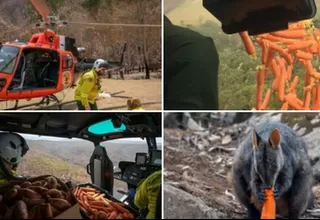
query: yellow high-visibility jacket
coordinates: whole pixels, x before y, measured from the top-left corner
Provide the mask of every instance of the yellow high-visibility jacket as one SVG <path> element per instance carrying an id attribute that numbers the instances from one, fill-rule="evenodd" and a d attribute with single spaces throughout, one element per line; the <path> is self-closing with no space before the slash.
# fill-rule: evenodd
<path id="1" fill-rule="evenodd" d="M 75 92 L 75 100 L 80 101 L 84 107 L 89 105 L 89 103 L 94 104 L 95 100 L 102 91 L 101 86 L 101 79 L 94 69 L 92 69 L 92 70 L 82 75 L 76 87 Z"/>
<path id="2" fill-rule="evenodd" d="M 137 188 L 134 200 L 134 204 L 139 208 L 141 209 L 148 208 L 149 211 L 146 217 L 146 219 L 155 219 L 156 205 L 157 196 L 160 189 L 160 185 L 162 181 L 162 174 L 161 176 L 162 171 L 160 170 L 158 171 L 157 171 L 152 174 L 139 184 L 138 188 Z"/>

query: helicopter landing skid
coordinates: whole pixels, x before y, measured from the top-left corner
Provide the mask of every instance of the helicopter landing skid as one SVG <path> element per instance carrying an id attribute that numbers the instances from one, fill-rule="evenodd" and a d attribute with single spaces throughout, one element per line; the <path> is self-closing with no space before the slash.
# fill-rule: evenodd
<path id="1" fill-rule="evenodd" d="M 48 96 L 43 97 L 41 101 L 37 104 L 37 106 L 42 105 L 47 105 L 47 106 L 52 102 L 57 102 L 55 103 L 60 104 L 60 100 L 54 95 L 53 94 Z"/>

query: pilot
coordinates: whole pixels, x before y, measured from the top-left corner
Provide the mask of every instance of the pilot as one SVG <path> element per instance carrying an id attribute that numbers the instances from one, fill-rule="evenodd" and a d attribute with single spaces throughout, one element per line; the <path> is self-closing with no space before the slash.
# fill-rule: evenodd
<path id="1" fill-rule="evenodd" d="M 164 21 L 164 92 L 164 109 L 169 110 L 218 110 L 218 80 L 219 58 L 217 50 L 213 41 L 210 37 L 206 37 L 190 29 L 178 26 L 173 24 L 166 15 L 181 4 L 185 2 L 185 0 L 164 0 L 164 8 L 165 12 Z"/>
<path id="2" fill-rule="evenodd" d="M 15 177 L 17 177 L 16 176 L 15 172 L 18 166 L 22 161 L 24 156 L 28 152 L 29 148 L 24 138 L 18 134 L 14 133 L 13 133 L 4 132 L 0 133 L 0 187 L 1 187 L 9 183 L 9 181 Z"/>
<path id="3" fill-rule="evenodd" d="M 162 177 L 162 171 L 160 170 L 155 172 L 148 177 L 139 184 L 136 190 L 136 192 L 134 198 L 134 205 L 140 209 L 148 209 L 148 213 L 146 217 L 146 219 L 155 219 L 156 217 L 156 212 L 159 211 L 157 205 L 157 200 L 161 189 Z"/>
<path id="4" fill-rule="evenodd" d="M 104 93 L 101 87 L 101 76 L 105 74 L 105 70 L 110 67 L 109 66 L 108 62 L 102 59 L 99 59 L 94 62 L 93 68 L 90 71 L 83 74 L 80 79 L 75 89 L 75 99 L 77 103 L 78 109 L 79 110 L 98 110 L 97 103 L 96 105 L 96 100 L 99 96 L 104 95 L 105 97 L 106 93 Z"/>

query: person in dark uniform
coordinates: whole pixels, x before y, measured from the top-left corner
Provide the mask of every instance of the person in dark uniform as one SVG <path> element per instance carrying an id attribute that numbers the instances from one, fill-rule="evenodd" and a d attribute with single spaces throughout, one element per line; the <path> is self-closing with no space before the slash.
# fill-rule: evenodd
<path id="1" fill-rule="evenodd" d="M 164 16 L 164 110 L 218 110 L 218 82 L 219 56 L 212 38 L 206 37 L 190 29 L 174 25 L 167 16 Z"/>

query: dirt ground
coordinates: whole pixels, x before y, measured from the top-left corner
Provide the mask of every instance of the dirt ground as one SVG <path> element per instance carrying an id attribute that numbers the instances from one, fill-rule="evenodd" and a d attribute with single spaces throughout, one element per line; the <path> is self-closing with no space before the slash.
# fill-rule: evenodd
<path id="1" fill-rule="evenodd" d="M 141 79 L 144 75 L 140 73 L 141 74 L 134 74 L 129 76 L 125 76 L 125 80 L 117 79 L 103 79 L 102 84 L 103 89 L 110 94 L 116 93 L 113 97 L 104 99 L 97 100 L 98 108 L 101 110 L 126 110 L 127 108 L 126 103 L 128 98 L 139 98 L 142 104 L 142 107 L 146 110 L 162 110 L 162 80 L 158 77 L 159 73 L 152 73 L 152 78 L 149 80 Z M 67 102 L 67 104 L 63 104 L 62 107 L 63 110 L 76 110 L 76 105 L 73 103 L 68 103 L 74 100 L 74 89 L 70 88 L 56 94 L 59 100 L 63 99 L 63 103 Z M 19 100 L 19 106 L 32 104 L 41 102 L 41 98 L 36 98 L 29 101 L 25 100 Z M 4 109 L 13 108 L 15 104 L 15 101 L 8 101 L 6 102 L 0 102 L 0 109 Z M 51 104 L 49 104 L 49 109 L 47 105 L 41 106 L 35 106 L 24 108 L 25 109 L 39 109 L 58 110 L 57 107 L 50 107 Z"/>
<path id="2" fill-rule="evenodd" d="M 222 148 L 216 148 L 211 151 L 209 150 L 200 150 L 195 147 L 190 147 L 189 144 L 186 144 L 185 137 L 190 135 L 188 132 L 177 129 L 166 129 L 164 133 L 164 146 L 165 150 L 164 154 L 164 170 L 164 181 L 174 186 L 187 192 L 196 197 L 201 199 L 208 207 L 212 208 L 217 212 L 218 218 L 224 218 L 241 219 L 246 218 L 246 210 L 238 203 L 234 197 L 231 186 L 228 182 L 228 174 L 232 165 L 232 159 L 234 150 L 236 146 L 236 140 L 233 140 L 227 145 Z M 320 207 L 320 188 L 315 189 L 316 195 L 316 202 L 313 210 L 309 210 L 309 213 L 304 218 L 320 218 L 319 214 L 314 213 L 319 211 Z M 164 210 L 164 214 L 166 217 L 166 213 Z M 164 199 L 166 196 L 164 193 Z"/>

